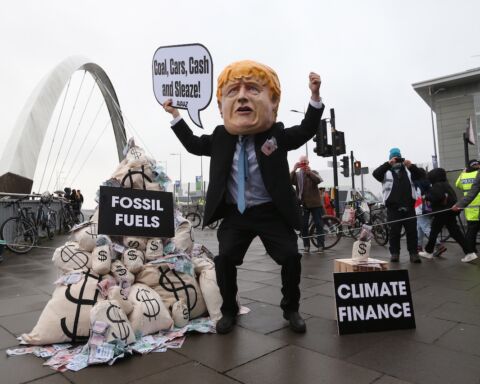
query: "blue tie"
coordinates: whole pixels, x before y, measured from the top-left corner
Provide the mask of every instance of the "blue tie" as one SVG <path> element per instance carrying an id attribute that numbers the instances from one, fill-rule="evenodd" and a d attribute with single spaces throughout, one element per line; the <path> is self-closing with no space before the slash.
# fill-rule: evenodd
<path id="1" fill-rule="evenodd" d="M 243 214 L 246 208 L 245 197 L 245 181 L 247 178 L 247 169 L 248 159 L 246 155 L 246 148 L 245 137 L 240 137 L 240 149 L 237 166 L 238 172 L 238 180 L 237 201 L 237 205 L 239 212 Z"/>

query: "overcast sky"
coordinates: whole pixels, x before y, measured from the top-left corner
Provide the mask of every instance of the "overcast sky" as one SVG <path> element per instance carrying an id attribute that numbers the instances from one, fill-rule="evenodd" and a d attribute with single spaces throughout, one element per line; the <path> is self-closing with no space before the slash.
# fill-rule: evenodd
<path id="1" fill-rule="evenodd" d="M 353 150 L 357 159 L 372 169 L 387 160 L 389 147 L 398 146 L 405 157 L 415 162 L 429 162 L 434 148 L 429 108 L 414 91 L 410 84 L 480 66 L 479 22 L 480 2 L 472 0 L 440 1 L 370 1 L 260 1 L 256 0 L 232 1 L 97 1 L 4 1 L 0 18 L 2 58 L 0 62 L 0 118 L 2 138 L 1 151 L 25 102 L 41 78 L 67 57 L 80 54 L 100 65 L 109 76 L 116 90 L 124 116 L 157 160 L 165 161 L 172 180 L 179 178 L 179 157 L 170 155 L 182 151 L 182 181 L 193 181 L 200 172 L 200 160 L 185 151 L 169 128 L 170 115 L 165 113 L 153 95 L 151 67 L 153 54 L 158 47 L 177 44 L 200 43 L 208 48 L 213 58 L 215 79 L 223 68 L 233 60 L 252 59 L 265 63 L 277 71 L 282 85 L 282 97 L 278 117 L 287 126 L 298 123 L 302 117 L 290 109 L 304 110 L 309 98 L 308 73 L 316 70 L 322 77 L 321 93 L 327 109 L 335 108 L 337 129 L 344 131 L 348 151 Z M 83 168 L 79 170 L 73 186 L 83 189 L 89 206 L 93 205 L 93 192 L 113 172 L 117 161 L 113 134 L 108 130 Z M 209 133 L 221 122 L 215 99 L 201 115 L 205 130 L 195 127 L 184 110 L 183 115 L 197 134 Z M 37 170 L 36 182 L 43 172 L 46 155 L 56 121 L 52 119 Z M 83 123 L 87 128 L 101 102 L 93 97 Z M 311 166 L 317 169 L 327 169 L 327 160 L 310 152 Z M 290 165 L 306 150 L 300 149 L 289 154 Z M 67 160 L 60 178 L 66 177 L 68 182 L 73 176 L 67 175 L 71 166 Z M 107 117 L 102 115 L 94 132 L 101 133 Z M 87 77 L 82 92 L 85 100 L 92 84 Z M 71 91 L 74 96 L 82 75 L 77 73 Z M 79 156 L 77 164 L 82 164 L 89 150 L 85 148 Z M 379 183 L 367 180 L 372 189 L 379 191 Z M 204 175 L 208 174 L 208 159 L 203 159 Z M 350 181 L 340 176 L 340 185 L 348 185 Z M 86 143 L 91 147 L 96 138 L 94 134 Z M 76 151 L 73 147 L 70 160 Z"/>

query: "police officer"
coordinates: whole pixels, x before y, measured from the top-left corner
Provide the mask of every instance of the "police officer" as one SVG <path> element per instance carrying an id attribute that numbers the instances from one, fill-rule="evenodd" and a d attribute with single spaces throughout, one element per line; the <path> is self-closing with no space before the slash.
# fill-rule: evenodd
<path id="1" fill-rule="evenodd" d="M 480 194 L 477 194 L 471 203 L 466 207 L 464 211 L 467 222 L 466 245 L 467 245 L 468 253 L 476 253 L 476 240 L 477 234 L 480 228 L 479 214 L 480 212 Z M 468 166 L 459 176 L 456 181 L 456 187 L 463 191 L 464 196 L 467 196 L 469 192 L 472 188 L 475 180 L 479 172 L 480 166 L 480 162 L 473 158 L 468 164 Z"/>

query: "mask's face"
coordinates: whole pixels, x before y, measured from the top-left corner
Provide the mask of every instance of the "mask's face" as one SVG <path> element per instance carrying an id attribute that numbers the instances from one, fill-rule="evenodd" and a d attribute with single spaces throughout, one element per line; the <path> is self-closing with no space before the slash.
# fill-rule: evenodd
<path id="1" fill-rule="evenodd" d="M 270 89 L 254 78 L 242 78 L 237 80 L 227 82 L 222 90 L 222 100 L 219 104 L 219 108 L 224 121 L 225 128 L 230 133 L 236 135 L 247 135 L 262 132 L 270 128 L 276 120 L 276 110 L 278 106 L 278 102 L 272 101 L 272 97 Z"/>

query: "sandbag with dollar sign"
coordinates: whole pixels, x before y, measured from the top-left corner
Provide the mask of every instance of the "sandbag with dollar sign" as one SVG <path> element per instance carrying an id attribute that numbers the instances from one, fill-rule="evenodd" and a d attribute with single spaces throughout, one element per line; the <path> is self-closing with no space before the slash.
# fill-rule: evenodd
<path id="1" fill-rule="evenodd" d="M 117 285 L 113 286 L 108 289 L 108 299 L 111 300 L 116 300 L 119 304 L 120 306 L 127 316 L 132 312 L 133 308 L 133 304 L 128 300 L 128 296 L 124 297 L 121 287 Z"/>
<path id="2" fill-rule="evenodd" d="M 176 227 L 175 234 L 174 238 L 172 239 L 175 246 L 175 252 L 184 252 L 188 253 L 192 250 L 194 240 L 193 229 L 191 223 L 185 220 Z"/>
<path id="3" fill-rule="evenodd" d="M 159 275 L 158 285 L 154 287 L 155 290 L 160 296 L 167 307 L 171 308 L 176 301 L 183 300 L 187 305 L 190 319 L 193 319 L 202 315 L 206 312 L 206 306 L 199 285 L 194 277 L 186 273 L 178 272 L 163 264 L 162 266 L 158 267 Z"/>
<path id="4" fill-rule="evenodd" d="M 98 222 L 94 221 L 91 221 L 84 223 L 80 226 L 72 231 L 71 240 L 79 243 L 80 248 L 88 252 L 92 252 L 96 245 L 96 241 L 98 236 Z"/>
<path id="5" fill-rule="evenodd" d="M 85 251 L 81 249 L 78 243 L 71 241 L 73 242 L 68 242 L 64 245 L 56 249 L 53 255 L 52 260 L 54 264 L 57 268 L 63 272 L 68 272 L 77 270 L 86 271 L 92 267 L 92 257 L 90 252 Z"/>
<path id="6" fill-rule="evenodd" d="M 127 281 L 129 285 L 132 285 L 135 279 L 135 277 L 126 267 L 120 260 L 116 260 L 112 262 L 111 267 L 111 272 L 115 279 L 119 284 L 123 281 Z"/>
<path id="7" fill-rule="evenodd" d="M 140 251 L 144 251 L 146 250 L 147 242 L 147 238 L 143 237 L 131 236 L 126 236 L 124 237 L 123 238 L 123 245 L 128 248 L 132 248 L 142 250 Z"/>
<path id="8" fill-rule="evenodd" d="M 352 259 L 359 261 L 367 261 L 370 255 L 371 241 L 362 241 L 358 240 L 353 243 L 352 254 Z"/>
<path id="9" fill-rule="evenodd" d="M 95 247 L 92 253 L 92 270 L 96 273 L 102 275 L 108 274 L 110 272 L 112 259 L 111 254 L 111 247 L 108 243 L 104 245 Z"/>
<path id="10" fill-rule="evenodd" d="M 160 273 L 157 265 L 145 264 L 140 271 L 136 274 L 135 278 L 135 282 L 144 284 L 151 287 L 156 287 L 159 283 Z"/>
<path id="11" fill-rule="evenodd" d="M 66 285 L 60 285 L 55 288 L 51 298 L 43 310 L 35 326 L 31 332 L 27 334 L 23 334 L 21 337 L 26 343 L 34 345 L 40 345 L 67 342 L 83 342 L 87 341 L 89 335 L 90 325 L 89 319 L 91 309 L 97 302 L 103 300 L 97 289 L 97 284 L 103 279 L 88 272 L 83 272 L 80 280 L 75 283 Z"/>
<path id="12" fill-rule="evenodd" d="M 126 267 L 131 273 L 135 274 L 141 270 L 144 263 L 144 257 L 145 259 L 144 253 L 140 250 L 132 248 L 128 248 L 123 252 L 122 259 L 123 263 Z"/>
<path id="13" fill-rule="evenodd" d="M 159 295 L 151 288 L 143 284 L 135 283 L 130 289 L 128 300 L 133 303 L 133 310 L 129 316 L 130 321 L 135 332 L 141 332 L 142 335 L 152 334 L 162 330 L 167 330 L 171 328 L 173 324 L 173 321 L 168 310 Z"/>
<path id="14" fill-rule="evenodd" d="M 216 273 L 215 269 L 205 269 L 200 273 L 199 282 L 200 288 L 202 292 L 210 318 L 215 321 L 218 321 L 222 317 L 221 308 L 223 301 L 217 282 L 216 277 Z"/>
<path id="15" fill-rule="evenodd" d="M 183 302 L 183 300 L 180 300 L 176 302 L 172 305 L 171 313 L 172 311 L 172 318 L 174 322 L 175 327 L 180 328 L 181 328 L 187 325 L 189 321 L 189 312 L 186 303 Z"/>
<path id="16" fill-rule="evenodd" d="M 116 300 L 106 300 L 96 304 L 92 309 L 90 315 L 90 322 L 92 326 L 97 321 L 109 324 L 105 337 L 105 342 L 110 342 L 116 340 L 120 340 L 127 345 L 136 342 L 135 334 L 129 321 L 127 316 L 122 309 Z"/>
<path id="17" fill-rule="evenodd" d="M 147 242 L 146 250 L 145 254 L 146 258 L 146 260 L 150 261 L 158 258 L 163 257 L 163 242 L 161 238 L 149 238 Z"/>

